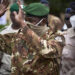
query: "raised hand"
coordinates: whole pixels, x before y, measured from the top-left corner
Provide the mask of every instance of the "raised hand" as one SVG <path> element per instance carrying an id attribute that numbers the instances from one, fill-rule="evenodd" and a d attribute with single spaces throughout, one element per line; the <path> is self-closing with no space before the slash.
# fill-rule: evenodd
<path id="1" fill-rule="evenodd" d="M 12 20 L 16 22 L 15 23 L 19 24 L 24 23 L 24 14 L 21 8 L 21 4 L 20 0 L 18 0 L 17 3 L 19 7 L 19 12 L 18 13 L 14 11 L 13 14 L 14 14 L 13 17 L 14 20 Z"/>
<path id="2" fill-rule="evenodd" d="M 7 10 L 7 8 L 9 4 L 9 0 L 0 0 L 0 18 Z"/>

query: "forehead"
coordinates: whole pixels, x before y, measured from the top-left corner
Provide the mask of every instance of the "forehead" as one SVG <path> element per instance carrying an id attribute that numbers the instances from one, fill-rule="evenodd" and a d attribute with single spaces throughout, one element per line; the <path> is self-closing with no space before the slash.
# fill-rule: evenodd
<path id="1" fill-rule="evenodd" d="M 42 18 L 31 16 L 27 16 L 26 19 L 36 21 L 38 21 Z"/>

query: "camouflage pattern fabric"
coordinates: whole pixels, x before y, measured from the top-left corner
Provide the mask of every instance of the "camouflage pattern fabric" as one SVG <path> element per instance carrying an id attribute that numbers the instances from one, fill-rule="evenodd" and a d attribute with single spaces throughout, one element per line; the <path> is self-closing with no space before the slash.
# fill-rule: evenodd
<path id="1" fill-rule="evenodd" d="M 1 35 L 0 33 L 0 64 L 1 62 L 0 67 L 0 75 L 10 75 L 11 73 L 11 59 L 12 49 L 14 45 L 14 41 L 15 37 L 16 37 L 14 33 L 8 33 L 10 34 Z"/>
<path id="2" fill-rule="evenodd" d="M 12 54 L 12 49 L 14 45 L 13 46 L 15 35 L 14 33 L 8 33 L 10 34 L 1 35 L 0 33 L 0 51 L 1 51 L 10 55 Z"/>
<path id="3" fill-rule="evenodd" d="M 36 34 L 34 38 L 32 35 L 32 37 L 28 37 L 28 35 L 27 35 L 23 32 L 21 31 L 17 36 L 16 38 L 19 38 L 14 41 L 16 42 L 14 48 L 12 52 L 13 52 L 12 57 L 12 65 L 11 72 L 12 70 L 12 75 L 59 75 L 59 68 L 60 62 L 61 52 L 63 48 L 64 44 L 64 37 L 60 34 L 58 32 L 54 33 L 51 31 L 49 31 L 42 36 L 41 38 L 45 39 L 44 40 L 40 40 L 42 41 L 38 44 L 37 42 L 38 38 L 37 40 L 37 36 Z M 25 28 L 22 30 L 25 31 Z M 29 38 L 29 40 L 27 39 Z"/>

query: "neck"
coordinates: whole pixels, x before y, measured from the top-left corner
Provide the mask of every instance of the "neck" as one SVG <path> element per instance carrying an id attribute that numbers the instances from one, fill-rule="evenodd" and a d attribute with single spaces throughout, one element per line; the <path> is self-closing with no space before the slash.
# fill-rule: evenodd
<path id="1" fill-rule="evenodd" d="M 18 25 L 12 24 L 12 28 L 16 30 L 20 28 L 20 25 Z"/>

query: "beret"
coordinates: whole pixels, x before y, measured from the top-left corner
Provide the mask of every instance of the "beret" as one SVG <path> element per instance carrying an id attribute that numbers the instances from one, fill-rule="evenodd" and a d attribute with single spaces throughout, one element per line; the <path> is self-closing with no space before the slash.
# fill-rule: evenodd
<path id="1" fill-rule="evenodd" d="M 24 10 L 26 13 L 27 14 L 40 17 L 43 16 L 45 16 L 49 14 L 49 8 L 43 4 L 39 3 L 32 3 L 28 5 L 24 8 Z"/>
<path id="2" fill-rule="evenodd" d="M 19 11 L 19 7 L 17 3 L 15 3 L 10 6 L 10 10 L 11 12 L 15 11 L 18 12 Z"/>
<path id="3" fill-rule="evenodd" d="M 13 3 L 10 7 L 10 11 L 13 12 L 14 11 L 18 12 L 19 11 L 19 7 L 17 3 Z M 21 8 L 24 9 L 26 7 L 23 5 L 21 5 Z"/>

